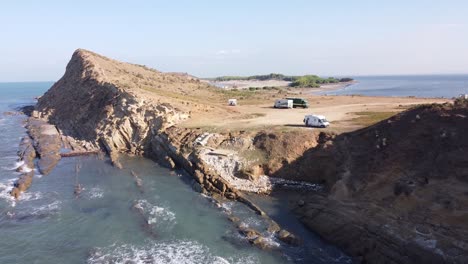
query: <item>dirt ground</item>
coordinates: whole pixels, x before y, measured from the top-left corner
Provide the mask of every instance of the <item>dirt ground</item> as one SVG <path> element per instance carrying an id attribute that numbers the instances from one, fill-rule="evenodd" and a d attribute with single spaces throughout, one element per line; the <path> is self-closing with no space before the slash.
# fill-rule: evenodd
<path id="1" fill-rule="evenodd" d="M 295 96 L 305 98 L 309 101 L 310 107 L 306 109 L 299 108 L 291 109 L 276 109 L 272 107 L 275 99 L 284 98 L 279 95 L 267 99 L 259 95 L 244 101 L 244 105 L 241 99 L 238 106 L 234 106 L 220 105 L 215 108 L 222 108 L 226 111 L 211 111 L 200 113 L 194 113 L 191 119 L 182 124 L 183 127 L 198 128 L 217 131 L 222 130 L 243 130 L 266 129 L 284 130 L 295 129 L 311 129 L 304 127 L 303 120 L 305 115 L 310 114 L 318 114 L 323 115 L 329 120 L 331 124 L 329 128 L 321 129 L 340 133 L 354 130 L 365 126 L 360 121 L 360 115 L 367 114 L 384 113 L 384 115 L 376 115 L 372 121 L 378 122 L 380 116 L 385 117 L 390 116 L 414 106 L 422 104 L 439 103 L 450 101 L 446 99 L 435 99 L 415 98 L 401 97 L 403 98 L 385 97 L 343 96 L 334 96 L 302 95 L 298 94 Z M 286 96 L 294 96 L 292 93 Z"/>

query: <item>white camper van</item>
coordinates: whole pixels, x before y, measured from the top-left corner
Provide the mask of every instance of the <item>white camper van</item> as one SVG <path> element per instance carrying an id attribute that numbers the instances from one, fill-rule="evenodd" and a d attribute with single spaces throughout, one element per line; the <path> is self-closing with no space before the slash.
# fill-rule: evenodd
<path id="1" fill-rule="evenodd" d="M 320 127 L 325 128 L 323 127 L 328 127 L 330 124 L 323 115 L 306 115 L 303 121 L 304 122 L 306 126 L 315 127 Z"/>
<path id="2" fill-rule="evenodd" d="M 228 105 L 231 106 L 237 106 L 237 99 L 229 99 L 228 101 Z"/>
<path id="3" fill-rule="evenodd" d="M 283 99 L 277 99 L 274 104 L 274 108 L 288 108 L 292 109 L 293 107 L 293 100 Z"/>

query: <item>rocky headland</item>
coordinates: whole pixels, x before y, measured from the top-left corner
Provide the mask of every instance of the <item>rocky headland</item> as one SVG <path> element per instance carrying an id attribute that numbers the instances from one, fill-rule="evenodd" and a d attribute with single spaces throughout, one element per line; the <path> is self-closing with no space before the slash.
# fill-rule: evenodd
<path id="1" fill-rule="evenodd" d="M 278 131 L 252 130 L 208 131 L 202 128 L 190 128 L 182 125 L 185 121 L 214 112 L 230 115 L 234 110 L 224 105 L 225 93 L 191 76 L 160 72 L 143 66 L 116 61 L 89 51 L 79 49 L 74 53 L 63 77 L 40 98 L 28 122 L 29 134 L 21 143 L 20 156 L 28 168 L 32 168 L 37 155 L 39 170 L 46 175 L 61 157 L 105 151 L 115 166 L 122 167 L 118 159 L 121 154 L 145 156 L 168 168 L 181 168 L 193 176 L 192 189 L 211 196 L 218 202 L 227 199 L 241 201 L 269 221 L 268 232 L 285 243 L 296 245 L 301 243 L 299 237 L 283 229 L 260 208 L 248 199 L 244 192 L 269 193 L 277 187 L 293 186 L 297 205 L 294 210 L 305 225 L 328 241 L 332 242 L 363 263 L 464 263 L 468 255 L 467 216 L 467 142 L 463 132 L 468 128 L 466 106 L 436 105 L 415 108 L 370 127 L 354 132 L 339 134 L 306 130 Z M 253 230 L 242 225 L 236 216 L 230 214 L 229 219 L 237 225 L 240 231 L 252 244 L 269 249 L 263 230 Z M 12 194 L 16 197 L 31 184 L 30 172 L 24 172 Z"/>

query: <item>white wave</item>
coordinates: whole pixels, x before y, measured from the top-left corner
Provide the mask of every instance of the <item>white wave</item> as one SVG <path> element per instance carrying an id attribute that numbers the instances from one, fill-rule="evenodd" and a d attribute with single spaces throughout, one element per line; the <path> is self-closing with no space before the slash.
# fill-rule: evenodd
<path id="1" fill-rule="evenodd" d="M 104 196 L 104 192 L 101 188 L 97 187 L 94 187 L 90 189 L 88 193 L 90 199 L 94 199 L 101 198 Z"/>
<path id="2" fill-rule="evenodd" d="M 160 264 L 216 264 L 259 263 L 258 259 L 252 256 L 234 257 L 226 258 L 219 256 L 213 255 L 208 248 L 195 241 L 174 241 L 170 242 L 149 243 L 143 246 L 123 245 L 118 246 L 114 245 L 107 248 L 97 248 L 87 260 L 88 264 L 122 263 L 147 264 L 151 264 L 155 263 Z"/>
<path id="3" fill-rule="evenodd" d="M 43 198 L 43 194 L 40 192 L 25 192 L 21 194 L 19 198 L 20 201 L 33 201 L 38 200 Z"/>
<path id="4" fill-rule="evenodd" d="M 227 213 L 231 213 L 232 211 L 232 207 L 234 206 L 234 202 L 222 202 L 220 206 L 224 212 L 225 211 Z"/>
<path id="5" fill-rule="evenodd" d="M 12 207 L 16 206 L 16 200 L 12 197 L 10 193 L 14 186 L 13 185 L 16 180 L 17 179 L 9 179 L 3 182 L 0 182 L 0 199 L 4 200 L 5 201 Z"/>
<path id="6" fill-rule="evenodd" d="M 240 224 L 245 227 L 252 228 L 261 228 L 265 223 L 260 219 L 257 217 L 253 216 L 251 217 L 247 217 L 243 218 L 242 222 Z"/>
<path id="7" fill-rule="evenodd" d="M 55 200 L 57 201 L 52 202 L 52 203 L 40 206 L 31 210 L 31 215 L 39 215 L 57 212 L 60 209 L 61 201 Z"/>
<path id="8" fill-rule="evenodd" d="M 168 208 L 155 205 L 152 204 L 145 200 L 139 200 L 135 206 L 136 207 L 143 210 L 143 211 L 147 216 L 147 223 L 150 224 L 158 224 L 163 223 L 173 225 L 175 224 L 176 217 L 174 213 Z"/>
<path id="9" fill-rule="evenodd" d="M 20 161 L 15 162 L 15 167 L 12 169 L 16 169 L 22 166 L 23 164 L 24 166 L 24 160 L 20 160 Z"/>
<path id="10" fill-rule="evenodd" d="M 23 164 L 20 168 L 19 172 L 28 173 L 34 170 L 28 167 L 28 166 Z"/>
<path id="11" fill-rule="evenodd" d="M 266 236 L 265 235 L 264 240 L 268 246 L 269 245 L 272 248 L 277 247 L 275 248 L 280 247 L 280 244 L 277 239 L 274 235 L 273 233 L 269 233 L 268 231 L 268 236 Z"/>
<path id="12" fill-rule="evenodd" d="M 24 161 L 22 160 L 18 161 L 16 161 L 14 165 L 10 167 L 4 166 L 3 165 L 2 169 L 10 171 L 14 170 L 18 170 L 17 169 L 24 165 Z"/>

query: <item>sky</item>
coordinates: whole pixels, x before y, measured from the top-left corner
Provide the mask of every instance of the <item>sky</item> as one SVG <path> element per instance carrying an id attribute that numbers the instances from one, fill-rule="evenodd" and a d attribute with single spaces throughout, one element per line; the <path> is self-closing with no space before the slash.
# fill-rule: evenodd
<path id="1" fill-rule="evenodd" d="M 0 2 L 0 81 L 54 81 L 61 77 L 74 50 L 84 48 L 115 59 L 145 65 L 162 71 L 185 72 L 201 77 L 211 77 L 225 75 L 245 75 L 264 74 L 273 72 L 293 75 L 316 74 L 323 76 L 391 75 L 396 74 L 468 74 L 468 1 L 402 0 L 385 1 L 341 0 L 317 1 L 313 0 L 265 1 L 261 0 L 211 1 L 206 0 L 186 1 L 175 0 L 169 1 L 146 0 L 120 1 L 95 0 L 67 1 L 34 1 L 18 0 Z"/>

